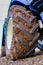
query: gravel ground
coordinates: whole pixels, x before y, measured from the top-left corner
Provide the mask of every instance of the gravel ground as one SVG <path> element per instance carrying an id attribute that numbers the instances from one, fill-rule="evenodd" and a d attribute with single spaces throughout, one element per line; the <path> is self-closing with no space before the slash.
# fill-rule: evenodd
<path id="1" fill-rule="evenodd" d="M 0 58 L 0 65 L 43 65 L 43 55 L 39 55 L 41 56 L 38 56 L 31 58 L 24 59 L 20 60 L 22 59 L 15 61 L 14 61 L 6 59 L 6 57 L 4 57 Z"/>

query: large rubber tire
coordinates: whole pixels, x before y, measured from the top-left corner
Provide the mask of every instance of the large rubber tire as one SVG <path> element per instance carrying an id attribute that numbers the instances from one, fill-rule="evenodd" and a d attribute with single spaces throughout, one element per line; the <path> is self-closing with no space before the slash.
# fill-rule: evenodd
<path id="1" fill-rule="evenodd" d="M 13 35 L 11 47 L 11 53 L 13 57 L 13 58 L 17 59 L 26 57 L 29 53 L 31 49 L 37 45 L 37 41 L 40 35 L 38 32 L 38 26 L 39 26 L 37 22 L 36 16 L 35 16 L 28 10 L 24 7 L 15 5 L 13 5 L 10 7 L 9 16 L 13 15 Z M 9 24 L 9 26 L 10 26 L 10 25 Z M 9 43 L 8 42 L 8 44 L 9 44 Z"/>

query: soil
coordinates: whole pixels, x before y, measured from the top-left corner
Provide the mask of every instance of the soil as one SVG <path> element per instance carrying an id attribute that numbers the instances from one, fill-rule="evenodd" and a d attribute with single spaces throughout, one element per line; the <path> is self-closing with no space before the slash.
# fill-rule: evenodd
<path id="1" fill-rule="evenodd" d="M 23 59 L 17 60 L 16 61 L 12 60 L 9 59 L 9 60 L 5 57 L 1 57 L 0 60 L 0 65 L 43 65 L 43 55 L 40 55 L 35 57 Z"/>

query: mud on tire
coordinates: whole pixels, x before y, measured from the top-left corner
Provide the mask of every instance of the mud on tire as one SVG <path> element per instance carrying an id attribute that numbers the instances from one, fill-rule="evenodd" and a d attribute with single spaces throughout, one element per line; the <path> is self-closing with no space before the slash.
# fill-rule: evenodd
<path id="1" fill-rule="evenodd" d="M 26 8 L 21 6 L 14 5 L 10 7 L 9 16 L 12 14 L 13 16 L 13 35 L 11 49 L 11 53 L 13 57 L 13 58 L 17 59 L 22 58 L 27 56 L 29 51 L 34 47 L 37 43 L 36 43 L 38 39 L 40 34 L 38 32 L 38 25 L 37 21 L 36 16 L 35 16 L 28 10 Z"/>

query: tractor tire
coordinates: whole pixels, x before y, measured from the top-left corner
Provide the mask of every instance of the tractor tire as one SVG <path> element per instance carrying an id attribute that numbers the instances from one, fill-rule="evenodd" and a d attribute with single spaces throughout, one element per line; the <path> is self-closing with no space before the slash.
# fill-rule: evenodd
<path id="1" fill-rule="evenodd" d="M 13 31 L 11 32 L 13 32 L 11 46 L 10 50 L 11 56 L 15 59 L 19 59 L 24 58 L 28 55 L 29 55 L 30 50 L 37 45 L 37 41 L 40 35 L 38 31 L 38 26 L 40 25 L 38 25 L 36 16 L 32 15 L 34 14 L 32 13 L 24 7 L 15 5 L 12 5 L 10 8 L 8 15 L 9 17 L 12 16 L 13 24 Z M 8 21 L 9 27 L 10 25 Z M 8 44 L 10 44 L 9 42 Z M 11 29 L 11 28 L 10 27 L 10 29 Z"/>

